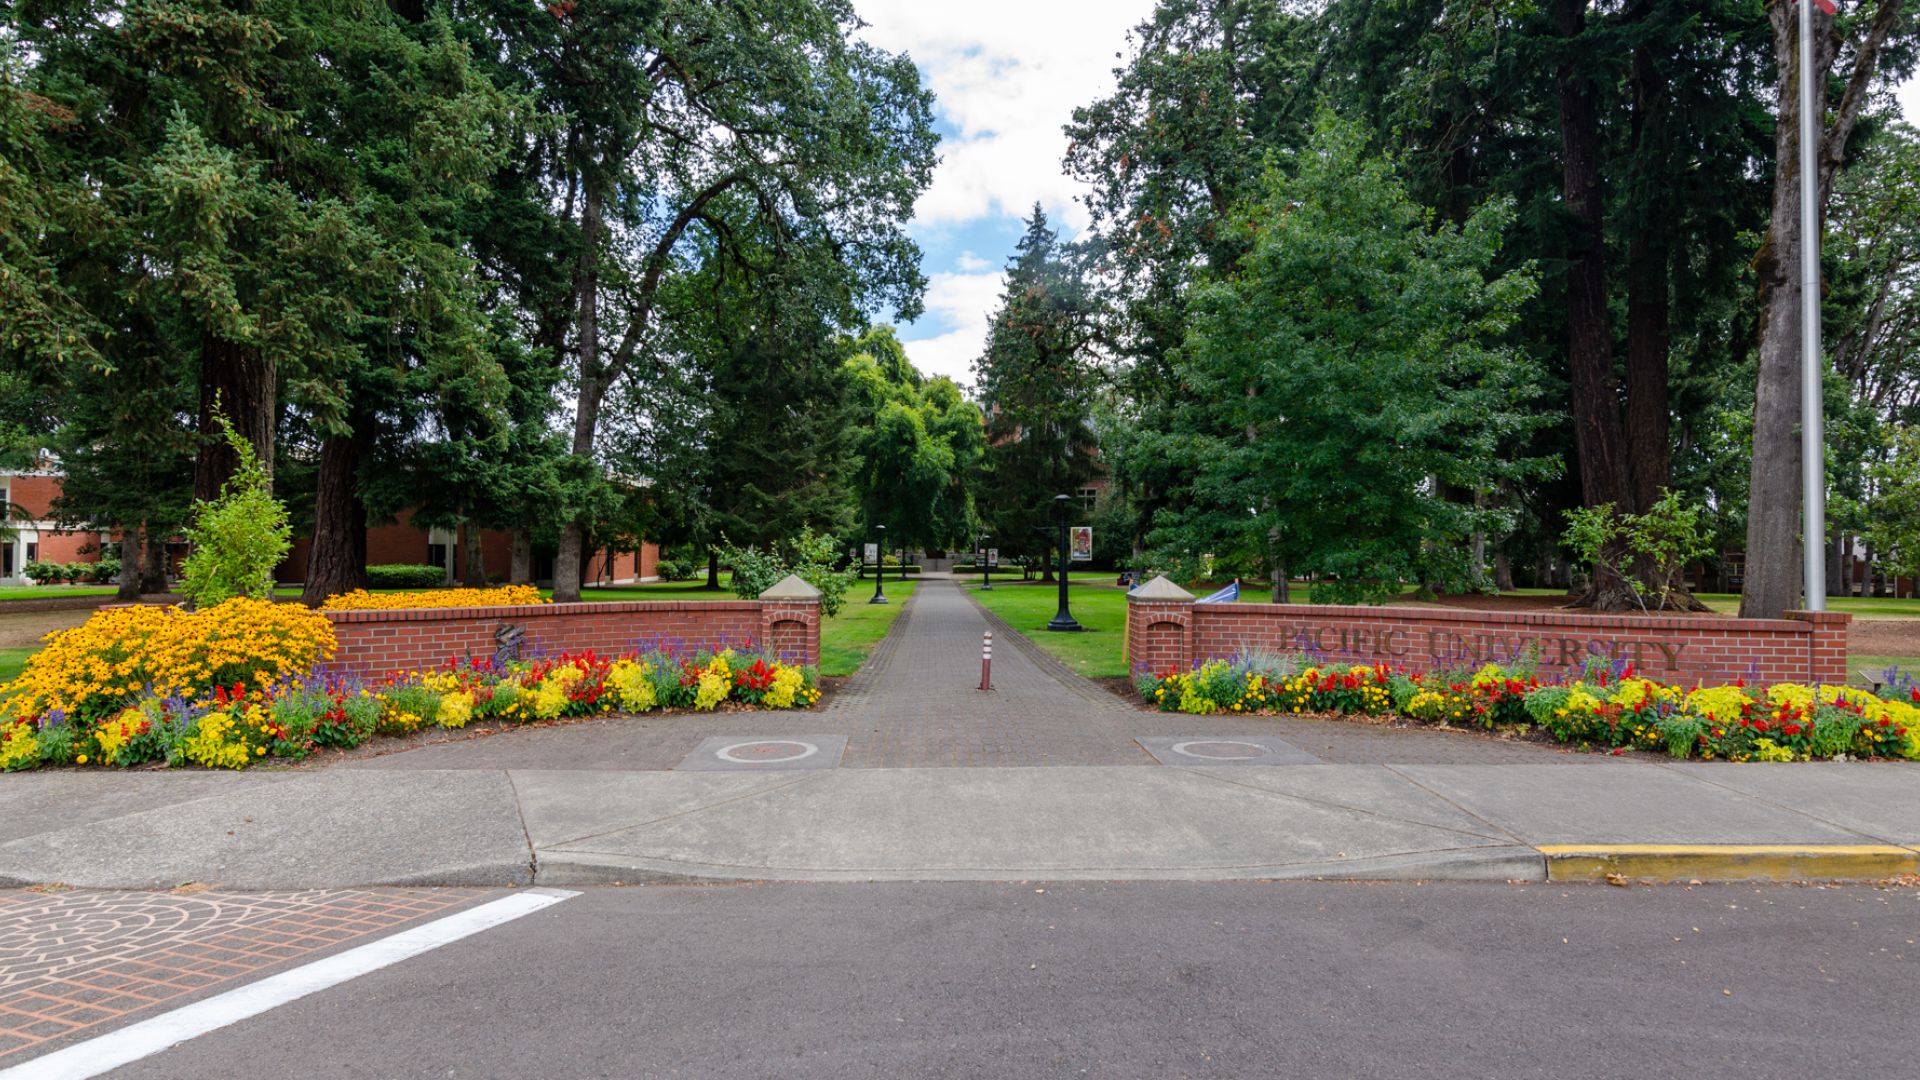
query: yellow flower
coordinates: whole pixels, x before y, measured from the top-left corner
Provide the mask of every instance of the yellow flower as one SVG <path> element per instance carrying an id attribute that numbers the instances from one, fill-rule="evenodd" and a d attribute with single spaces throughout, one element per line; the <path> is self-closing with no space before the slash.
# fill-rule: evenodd
<path id="1" fill-rule="evenodd" d="M 549 603 L 535 586 L 528 585 L 510 585 L 487 589 L 462 588 L 375 594 L 362 589 L 329 597 L 320 608 L 324 611 L 416 609 L 427 608 L 517 606 Z"/>

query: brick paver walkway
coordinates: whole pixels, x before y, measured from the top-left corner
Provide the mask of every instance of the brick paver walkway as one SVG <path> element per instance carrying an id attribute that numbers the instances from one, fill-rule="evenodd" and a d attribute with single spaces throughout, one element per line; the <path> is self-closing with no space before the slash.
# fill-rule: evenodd
<path id="1" fill-rule="evenodd" d="M 882 646 L 826 710 L 829 718 L 855 721 L 844 765 L 874 767 L 1009 766 L 1152 764 L 1152 759 L 1133 742 L 1134 726 L 1142 714 L 1097 686 L 1035 656 L 1034 647 L 1001 630 L 996 633 L 992 692 L 979 692 L 980 646 L 989 621 L 951 579 L 924 580 Z"/>
<path id="2" fill-rule="evenodd" d="M 482 889 L 387 889 L 264 893 L 0 892 L 0 1067 L 13 1053 L 83 1034 L 96 1025 L 114 1024 L 174 999 L 223 988 L 218 984 L 245 980 L 271 968 L 343 946 L 487 895 Z"/>

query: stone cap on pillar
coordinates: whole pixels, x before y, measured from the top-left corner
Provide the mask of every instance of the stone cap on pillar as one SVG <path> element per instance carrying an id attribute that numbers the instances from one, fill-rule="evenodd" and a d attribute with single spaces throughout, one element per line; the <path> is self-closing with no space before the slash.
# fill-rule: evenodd
<path id="1" fill-rule="evenodd" d="M 1163 574 L 1157 576 L 1127 595 L 1129 602 L 1190 602 L 1196 599 L 1195 595 L 1174 583 Z"/>
<path id="2" fill-rule="evenodd" d="M 761 593 L 758 599 L 773 601 L 817 601 L 822 597 L 819 590 L 795 574 L 790 574 Z"/>

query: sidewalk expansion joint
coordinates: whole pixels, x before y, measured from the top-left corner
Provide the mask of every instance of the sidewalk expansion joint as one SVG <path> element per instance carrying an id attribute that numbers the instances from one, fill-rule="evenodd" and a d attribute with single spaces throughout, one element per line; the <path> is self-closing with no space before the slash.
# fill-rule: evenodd
<path id="1" fill-rule="evenodd" d="M 1172 771 L 1193 774 L 1205 779 L 1242 788 L 1270 797 L 1290 800 L 1378 819 L 1511 845 L 1528 846 L 1517 838 L 1502 831 L 1486 833 L 1389 814 L 1378 811 L 1291 792 L 1284 792 L 1262 787 L 1248 781 L 1225 777 L 1208 771 L 1203 767 L 1183 767 Z"/>
<path id="2" fill-rule="evenodd" d="M 1803 807 L 1779 801 L 1722 783 L 1698 770 L 1677 768 L 1678 762 L 1668 761 L 1656 761 L 1654 765 L 1673 775 L 1685 777 L 1727 793 L 1733 796 L 1792 813 L 1859 837 L 1870 843 L 1885 843 L 1887 839 L 1818 815 L 1807 810 Z"/>
<path id="3" fill-rule="evenodd" d="M 1383 768 L 1415 788 L 1439 800 L 1518 844 L 1528 843 L 1511 831 L 1453 799 L 1437 791 L 1402 771 L 1392 763 L 1385 763 Z"/>

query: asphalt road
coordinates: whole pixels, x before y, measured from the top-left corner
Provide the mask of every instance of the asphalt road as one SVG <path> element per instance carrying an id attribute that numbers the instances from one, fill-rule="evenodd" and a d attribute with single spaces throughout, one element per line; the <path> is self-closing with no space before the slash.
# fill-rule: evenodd
<path id="1" fill-rule="evenodd" d="M 149 1078 L 1026 1077 L 1809 1077 L 1896 1077 L 1920 1072 L 1920 888 L 1780 886 L 1666 887 L 1292 884 L 902 884 L 603 888 L 171 1049 L 112 1075 Z"/>

